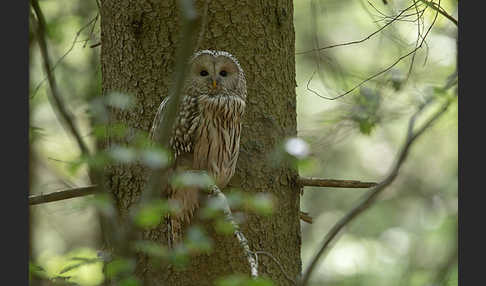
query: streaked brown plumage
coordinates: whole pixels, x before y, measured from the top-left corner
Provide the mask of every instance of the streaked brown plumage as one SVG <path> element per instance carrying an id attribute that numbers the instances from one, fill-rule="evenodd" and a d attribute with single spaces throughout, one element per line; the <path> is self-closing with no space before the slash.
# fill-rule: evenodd
<path id="1" fill-rule="evenodd" d="M 246 81 L 244 73 L 237 59 L 229 53 L 222 51 L 203 50 L 194 54 L 190 62 L 190 70 L 186 81 L 179 114 L 176 119 L 172 137 L 170 139 L 170 144 L 175 157 L 173 168 L 175 173 L 187 170 L 205 170 L 211 175 L 220 189 L 224 188 L 233 175 L 238 157 L 242 118 L 245 109 L 246 93 Z M 170 187 L 165 193 L 170 203 L 177 203 L 181 210 L 178 214 L 169 218 L 171 232 L 169 236 L 171 244 L 180 240 L 184 229 L 189 224 L 195 210 L 199 207 L 199 189 L 186 187 L 174 189 Z M 168 97 L 166 97 L 160 105 L 151 129 L 151 139 L 159 128 Z"/>

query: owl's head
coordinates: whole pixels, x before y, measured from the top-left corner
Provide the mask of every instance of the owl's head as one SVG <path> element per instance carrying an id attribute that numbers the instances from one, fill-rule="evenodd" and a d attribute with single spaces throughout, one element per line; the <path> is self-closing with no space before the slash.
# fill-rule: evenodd
<path id="1" fill-rule="evenodd" d="M 235 93 L 239 94 L 242 88 L 246 90 L 246 84 L 243 71 L 239 63 L 235 57 L 228 53 L 223 51 L 203 50 L 194 54 L 191 60 L 191 65 L 189 78 L 192 86 L 197 86 L 198 90 L 212 96 L 224 94 L 226 95 Z"/>

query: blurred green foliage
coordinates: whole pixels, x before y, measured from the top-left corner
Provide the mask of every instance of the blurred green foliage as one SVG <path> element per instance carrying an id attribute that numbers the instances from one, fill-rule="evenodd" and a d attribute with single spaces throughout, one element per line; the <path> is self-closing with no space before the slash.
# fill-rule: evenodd
<path id="1" fill-rule="evenodd" d="M 386 176 L 405 137 L 407 121 L 417 107 L 431 97 L 450 98 L 458 91 L 454 88 L 443 90 L 456 68 L 456 47 L 457 27 L 440 15 L 426 40 L 426 44 L 415 55 L 404 59 L 388 72 L 368 81 L 352 92 L 335 100 L 325 100 L 309 90 L 326 97 L 334 97 L 349 90 L 371 76 L 383 70 L 417 45 L 417 17 L 410 10 L 410 17 L 401 19 L 367 40 L 356 44 L 296 55 L 298 132 L 299 137 L 282 142 L 271 155 L 277 165 L 289 162 L 298 167 L 301 175 L 340 179 L 379 181 Z M 344 230 L 339 239 L 323 258 L 312 279 L 312 285 L 457 285 L 457 204 L 458 188 L 457 165 L 457 102 L 413 147 L 395 182 L 386 190 L 378 202 Z M 48 90 L 37 45 L 30 44 L 30 143 L 36 155 L 31 193 L 46 193 L 62 187 L 88 184 L 87 165 L 103 167 L 106 163 L 129 164 L 137 163 L 150 167 L 162 167 L 168 165 L 170 153 L 150 144 L 146 133 L 119 125 L 106 126 L 108 108 L 133 108 L 133 97 L 119 92 L 100 98 L 101 78 L 98 48 L 88 48 L 99 41 L 99 20 L 94 22 L 97 12 L 96 1 L 39 1 L 47 22 L 48 43 L 60 91 L 81 128 L 83 137 L 94 147 L 94 138 L 102 138 L 109 134 L 115 138 L 130 136 L 132 145 L 103 150 L 89 157 L 81 157 L 74 142 L 57 121 L 47 99 Z M 105 264 L 107 277 L 102 274 L 103 264 L 97 254 L 99 227 L 96 215 L 98 210 L 112 217 L 115 211 L 108 196 L 98 195 L 93 198 L 81 198 L 32 207 L 32 254 L 29 269 L 29 277 L 47 278 L 82 285 L 100 285 L 105 278 L 116 279 L 120 285 L 142 285 L 133 275 L 134 262 L 119 257 Z M 297 52 L 363 39 L 384 25 L 412 2 L 403 0 L 388 1 L 313 0 L 293 2 Z M 302 257 L 304 270 L 326 233 L 358 200 L 364 191 L 359 189 L 326 189 L 305 187 L 300 207 L 314 218 L 314 224 L 302 223 Z M 133 247 L 156 259 L 169 261 L 180 267 L 186 264 L 193 251 L 210 251 L 214 244 L 201 228 L 196 226 L 186 233 L 186 247 L 178 247 L 172 251 L 148 241 L 137 241 Z M 271 196 L 261 193 L 253 197 L 232 189 L 226 196 L 238 223 L 245 219 L 237 213 L 250 211 L 262 215 L 271 215 L 277 206 Z M 166 201 L 160 200 L 142 206 L 132 217 L 140 228 L 150 228 L 158 225 L 170 210 Z M 216 231 L 229 235 L 233 233 L 233 226 L 221 215 L 221 203 L 210 199 L 208 206 L 200 211 L 203 219 L 214 219 Z M 215 281 L 215 285 L 275 285 L 265 278 L 253 280 L 244 275 L 234 275 Z M 170 183 L 177 185 L 206 185 L 211 182 L 201 174 L 181 174 Z M 436 12 L 428 8 L 419 19 L 422 35 L 432 22 Z M 457 0 L 440 1 L 443 8 L 457 19 Z M 433 112 L 432 108 L 422 114 L 417 125 Z M 30 31 L 31 39 L 35 39 L 34 31 Z M 90 22 L 95 24 L 83 29 Z"/>

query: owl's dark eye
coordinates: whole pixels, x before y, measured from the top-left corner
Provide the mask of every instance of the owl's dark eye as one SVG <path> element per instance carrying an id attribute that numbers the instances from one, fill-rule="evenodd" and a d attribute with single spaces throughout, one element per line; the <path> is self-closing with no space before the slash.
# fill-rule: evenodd
<path id="1" fill-rule="evenodd" d="M 207 76 L 209 74 L 206 70 L 202 70 L 200 73 L 201 76 Z"/>
<path id="2" fill-rule="evenodd" d="M 226 77 L 227 76 L 227 72 L 225 70 L 221 70 L 223 71 L 219 71 L 221 72 L 219 73 L 222 77 Z"/>

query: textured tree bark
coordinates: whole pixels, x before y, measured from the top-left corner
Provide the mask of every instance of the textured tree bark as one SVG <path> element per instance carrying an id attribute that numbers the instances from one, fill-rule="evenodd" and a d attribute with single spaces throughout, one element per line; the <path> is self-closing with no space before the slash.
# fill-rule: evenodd
<path id="1" fill-rule="evenodd" d="M 225 0 L 197 1 L 198 10 L 202 14 L 208 4 L 207 16 L 202 15 L 204 30 L 198 49 L 226 50 L 238 58 L 246 74 L 248 93 L 247 108 L 243 124 L 240 153 L 236 173 L 230 183 L 230 187 L 236 187 L 248 193 L 271 193 L 276 199 L 276 207 L 273 216 L 261 216 L 249 213 L 241 228 L 248 240 L 251 250 L 271 253 L 281 264 L 288 276 L 295 280 L 301 271 L 300 245 L 301 241 L 299 214 L 299 187 L 296 183 L 297 171 L 289 165 L 275 164 L 269 156 L 285 138 L 296 135 L 296 111 L 293 6 L 292 0 L 257 1 Z M 173 0 L 150 1 L 142 0 L 103 0 L 101 4 L 101 37 L 102 89 L 104 96 L 111 91 L 120 91 L 134 95 L 137 100 L 136 108 L 127 111 L 111 110 L 111 124 L 122 123 L 134 128 L 148 132 L 158 106 L 163 98 L 167 95 L 174 66 L 174 55 L 180 41 L 179 36 L 180 28 L 177 3 Z M 214 250 L 208 255 L 202 255 L 192 258 L 189 267 L 183 270 L 153 265 L 141 258 L 138 265 L 138 273 L 148 285 L 213 285 L 215 280 L 222 276 L 235 273 L 250 274 L 249 265 L 235 237 L 217 234 L 209 228 L 214 244 Z M 120 223 L 124 223 L 129 210 L 139 200 L 146 178 L 142 166 L 117 166 L 106 168 L 107 186 L 116 199 L 117 207 L 122 215 Z M 290 285 L 278 266 L 268 257 L 259 255 L 259 273 L 274 280 L 279 285 Z M 145 238 L 165 244 L 164 226 L 147 233 Z M 129 144 L 133 138 L 128 136 L 123 139 L 108 138 L 105 144 Z"/>

